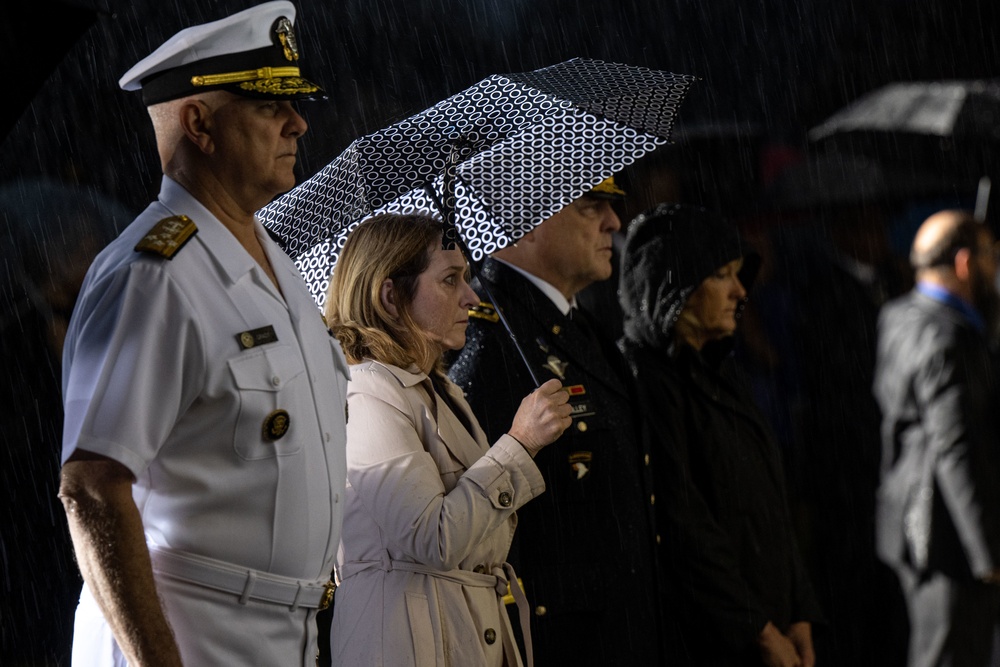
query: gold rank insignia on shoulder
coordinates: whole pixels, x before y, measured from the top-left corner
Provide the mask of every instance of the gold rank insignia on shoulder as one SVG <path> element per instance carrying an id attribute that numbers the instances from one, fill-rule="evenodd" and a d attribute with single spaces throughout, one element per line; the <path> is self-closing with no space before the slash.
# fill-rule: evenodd
<path id="1" fill-rule="evenodd" d="M 479 304 L 472 307 L 468 310 L 468 315 L 474 318 L 483 319 L 494 323 L 499 321 L 499 316 L 495 308 L 492 304 L 485 302 L 480 302 Z"/>
<path id="2" fill-rule="evenodd" d="M 279 409 L 270 413 L 265 419 L 262 426 L 262 434 L 265 440 L 272 441 L 276 441 L 285 435 L 290 427 L 290 415 L 285 409 Z"/>
<path id="3" fill-rule="evenodd" d="M 239 333 L 235 336 L 241 350 L 246 350 L 260 345 L 279 341 L 272 324 L 267 326 Z"/>
<path id="4" fill-rule="evenodd" d="M 160 220 L 143 238 L 133 249 L 137 252 L 144 252 L 158 255 L 169 260 L 197 233 L 197 228 L 194 222 L 185 215 L 168 217 Z"/>

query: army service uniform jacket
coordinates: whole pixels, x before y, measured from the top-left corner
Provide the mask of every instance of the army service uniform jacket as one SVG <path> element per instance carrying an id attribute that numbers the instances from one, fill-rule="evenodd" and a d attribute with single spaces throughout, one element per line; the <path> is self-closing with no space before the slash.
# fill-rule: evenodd
<path id="1" fill-rule="evenodd" d="M 548 297 L 512 268 L 488 257 L 482 265 L 481 278 L 517 336 L 539 383 L 555 377 L 569 390 L 574 421 L 561 438 L 541 451 L 534 459 L 542 471 L 549 492 L 522 509 L 511 558 L 523 582 L 532 610 L 532 634 L 537 664 L 612 665 L 657 664 L 656 610 L 653 601 L 653 543 L 647 459 L 641 451 L 632 410 L 634 405 L 620 354 L 610 341 L 603 340 L 575 314 L 575 319 L 563 314 Z M 506 330 L 488 307 L 470 316 L 466 345 L 451 365 L 450 375 L 463 391 L 491 441 L 508 430 L 520 401 L 536 387 Z M 483 300 L 488 298 L 478 281 L 472 285 Z"/>

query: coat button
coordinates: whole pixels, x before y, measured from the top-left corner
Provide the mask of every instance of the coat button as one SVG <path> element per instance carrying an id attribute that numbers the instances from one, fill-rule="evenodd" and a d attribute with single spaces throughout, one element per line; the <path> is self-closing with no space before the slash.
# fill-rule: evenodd
<path id="1" fill-rule="evenodd" d="M 536 607 L 534 611 L 536 616 L 543 616 L 547 614 L 547 609 L 544 605 L 540 605 Z"/>
<path id="2" fill-rule="evenodd" d="M 487 628 L 484 633 L 484 638 L 487 644 L 490 645 L 494 644 L 496 640 L 496 631 L 492 628 Z"/>
<path id="3" fill-rule="evenodd" d="M 512 497 L 510 493 L 506 491 L 504 491 L 499 494 L 498 499 L 499 504 L 503 507 L 510 507 L 512 503 Z"/>
<path id="4" fill-rule="evenodd" d="M 650 457 L 647 453 L 644 457 L 644 463 L 647 467 L 649 465 L 650 461 Z"/>
<path id="5" fill-rule="evenodd" d="M 584 421 L 579 421 L 576 426 L 577 430 L 581 432 L 585 432 L 588 428 L 587 423 Z"/>

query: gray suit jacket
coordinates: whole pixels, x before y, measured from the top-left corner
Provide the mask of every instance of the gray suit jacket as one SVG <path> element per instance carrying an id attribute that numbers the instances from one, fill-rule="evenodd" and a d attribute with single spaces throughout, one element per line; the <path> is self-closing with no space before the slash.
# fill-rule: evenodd
<path id="1" fill-rule="evenodd" d="M 876 533 L 878 554 L 888 565 L 908 567 L 918 572 L 937 571 L 959 579 L 985 575 L 1000 564 L 1000 444 L 997 425 L 998 412 L 994 359 L 985 336 L 959 310 L 915 290 L 887 304 L 880 313 L 874 391 L 882 411 L 882 468 L 877 500 Z"/>

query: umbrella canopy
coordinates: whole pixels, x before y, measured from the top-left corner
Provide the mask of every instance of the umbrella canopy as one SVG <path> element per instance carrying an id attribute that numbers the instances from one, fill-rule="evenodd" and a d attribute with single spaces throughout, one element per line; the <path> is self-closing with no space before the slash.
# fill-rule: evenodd
<path id="1" fill-rule="evenodd" d="M 853 131 L 874 131 L 921 134 L 940 137 L 947 140 L 982 139 L 1000 141 L 1000 124 L 997 112 L 1000 108 L 1000 81 L 961 81 L 902 82 L 890 84 L 869 93 L 809 131 L 810 140 L 816 141 L 837 133 Z"/>
<path id="2" fill-rule="evenodd" d="M 324 169 L 258 212 L 265 226 L 280 238 L 302 272 L 318 305 L 322 306 L 333 265 L 348 233 L 361 221 L 377 213 L 416 210 L 446 215 L 438 202 L 445 200 L 445 174 L 454 150 L 460 150 L 453 183 L 454 211 L 461 236 L 473 262 L 511 243 L 606 178 L 668 141 L 677 111 L 695 77 L 615 63 L 577 58 L 536 71 L 491 76 L 430 108 L 382 130 L 357 139 Z"/>
<path id="3" fill-rule="evenodd" d="M 961 177 L 979 176 L 990 171 L 995 152 L 1000 146 L 1000 80 L 955 80 L 951 81 L 925 81 L 892 83 L 866 94 L 809 131 L 810 141 L 828 143 L 846 150 L 859 150 L 882 160 L 923 166 Z"/>

